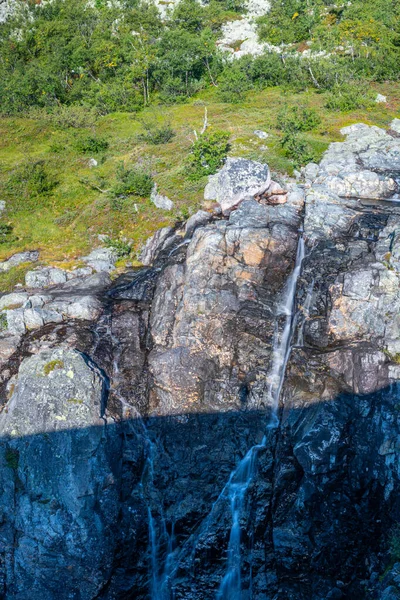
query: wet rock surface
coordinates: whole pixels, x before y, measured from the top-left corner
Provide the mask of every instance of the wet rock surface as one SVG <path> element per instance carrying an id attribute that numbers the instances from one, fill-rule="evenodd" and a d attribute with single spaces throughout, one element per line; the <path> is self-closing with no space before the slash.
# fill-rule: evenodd
<path id="1" fill-rule="evenodd" d="M 308 165 L 302 182 L 271 183 L 268 167 L 240 160 L 213 179 L 212 195 L 226 213 L 201 211 L 180 228 L 160 230 L 147 244 L 142 256 L 145 268 L 128 272 L 112 283 L 105 269 L 54 282 L 48 287 L 21 290 L 0 298 L 3 327 L 0 339 L 0 383 L 2 387 L 0 429 L 0 596 L 8 600 L 65 599 L 238 600 L 319 600 L 348 598 L 392 600 L 400 595 L 399 565 L 389 556 L 389 541 L 400 519 L 399 489 L 400 209 L 396 202 L 399 170 L 396 155 L 399 139 L 381 129 L 358 125 L 346 129 L 347 142 L 332 145 L 319 165 Z M 85 262 L 101 261 L 109 259 L 97 253 Z M 285 203 L 268 201 L 284 195 Z"/>

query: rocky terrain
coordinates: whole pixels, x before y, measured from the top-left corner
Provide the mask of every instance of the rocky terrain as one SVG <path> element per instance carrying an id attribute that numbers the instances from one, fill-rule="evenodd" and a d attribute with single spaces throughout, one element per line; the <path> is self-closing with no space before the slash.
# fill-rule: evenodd
<path id="1" fill-rule="evenodd" d="M 343 129 L 346 141 L 332 144 L 319 165 L 308 164 L 297 181 L 272 181 L 268 166 L 231 157 L 205 188 L 205 207 L 182 225 L 161 230 L 144 247 L 141 269 L 128 271 L 111 283 L 115 255 L 100 248 L 84 259 L 85 266 L 71 271 L 35 265 L 37 254 L 11 259 L 33 262 L 24 287 L 0 298 L 1 409 L 0 416 L 0 597 L 8 600 L 95 599 L 208 600 L 319 600 L 347 598 L 394 600 L 400 597 L 400 565 L 389 554 L 389 540 L 400 518 L 399 492 L 400 266 L 400 122 L 395 120 L 386 131 L 360 124 Z"/>

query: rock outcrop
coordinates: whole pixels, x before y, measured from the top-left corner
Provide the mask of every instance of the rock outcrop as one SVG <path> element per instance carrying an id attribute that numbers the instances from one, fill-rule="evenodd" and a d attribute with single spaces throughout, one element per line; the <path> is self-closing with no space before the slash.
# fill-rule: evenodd
<path id="1" fill-rule="evenodd" d="M 392 600 L 400 596 L 399 557 L 390 554 L 390 539 L 397 537 L 400 518 L 400 432 L 398 383 L 400 379 L 400 209 L 398 204 L 400 143 L 394 122 L 388 132 L 361 124 L 346 129 L 347 141 L 332 145 L 318 165 L 308 165 L 300 182 L 273 183 L 267 166 L 232 158 L 208 186 L 207 196 L 221 204 L 213 212 L 199 211 L 181 228 L 164 228 L 148 241 L 142 255 L 145 268 L 127 272 L 112 283 L 105 271 L 54 282 L 44 289 L 25 289 L 0 298 L 3 326 L 0 342 L 2 396 L 0 418 L 0 596 L 8 600 L 93 599 L 210 600 L 317 600 L 354 598 Z M 97 254 L 86 261 L 90 268 L 104 257 Z"/>

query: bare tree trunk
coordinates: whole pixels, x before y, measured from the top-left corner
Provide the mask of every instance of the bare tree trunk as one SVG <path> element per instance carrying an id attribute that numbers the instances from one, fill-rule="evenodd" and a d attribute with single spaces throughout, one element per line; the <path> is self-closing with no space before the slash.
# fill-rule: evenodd
<path id="1" fill-rule="evenodd" d="M 320 86 L 313 73 L 311 67 L 311 66 L 309 63 L 308 69 L 312 79 L 314 86 L 320 89 Z"/>
<path id="2" fill-rule="evenodd" d="M 209 63 L 208 56 L 205 60 L 206 67 L 212 84 L 214 87 L 218 87 L 218 86 L 213 77 L 211 71 Z"/>

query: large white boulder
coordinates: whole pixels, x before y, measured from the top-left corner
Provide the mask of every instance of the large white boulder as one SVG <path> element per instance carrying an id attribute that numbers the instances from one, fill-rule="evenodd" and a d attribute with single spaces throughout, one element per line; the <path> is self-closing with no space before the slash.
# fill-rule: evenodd
<path id="1" fill-rule="evenodd" d="M 209 181 L 205 189 L 204 196 L 205 200 L 214 200 L 220 204 L 223 214 L 227 215 L 234 208 L 242 201 L 246 199 L 250 199 L 265 192 L 271 183 L 270 171 L 268 165 L 242 158 L 228 158 L 224 166 L 217 174 L 210 176 Z"/>

